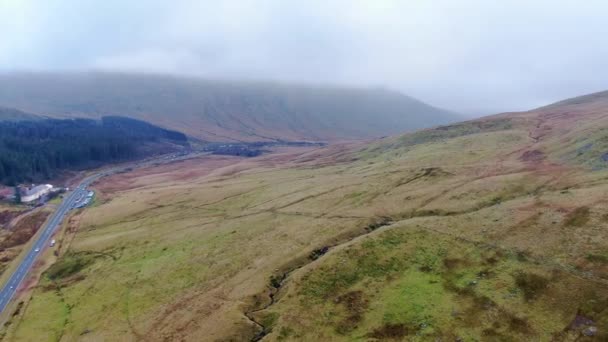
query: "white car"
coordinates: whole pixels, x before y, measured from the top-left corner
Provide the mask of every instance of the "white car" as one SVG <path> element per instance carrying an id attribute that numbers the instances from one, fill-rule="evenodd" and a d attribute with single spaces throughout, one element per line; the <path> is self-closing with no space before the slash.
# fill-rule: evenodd
<path id="1" fill-rule="evenodd" d="M 35 251 L 35 252 L 39 252 L 40 250 L 40 248 L 36 248 Z"/>

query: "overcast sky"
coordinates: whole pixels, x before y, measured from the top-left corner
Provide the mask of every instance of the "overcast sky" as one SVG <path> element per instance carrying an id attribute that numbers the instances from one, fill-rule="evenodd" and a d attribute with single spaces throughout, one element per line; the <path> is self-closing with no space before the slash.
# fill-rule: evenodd
<path id="1" fill-rule="evenodd" d="M 499 1 L 477 0 L 407 0 L 397 1 L 367 0 L 267 0 L 163 0 L 0 0 L 0 71 L 29 70 L 88 70 L 95 69 L 186 74 L 217 78 L 241 78 L 390 87 L 440 107 L 474 115 L 525 109 L 576 95 L 608 89 L 608 2 L 596 0 L 519 0 Z"/>

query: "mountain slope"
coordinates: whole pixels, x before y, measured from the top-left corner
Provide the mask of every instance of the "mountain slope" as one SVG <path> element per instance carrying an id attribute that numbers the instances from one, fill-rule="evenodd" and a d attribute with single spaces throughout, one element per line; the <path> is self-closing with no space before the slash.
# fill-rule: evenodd
<path id="1" fill-rule="evenodd" d="M 608 339 L 608 167 L 600 162 L 608 124 L 608 108 L 601 99 L 583 99 L 521 113 L 508 113 L 378 140 L 370 144 L 338 145 L 301 152 L 284 152 L 246 160 L 210 157 L 113 176 L 96 185 L 100 203 L 74 219 L 57 263 L 44 275 L 31 300 L 7 327 L 9 338 L 18 341 L 42 340 L 47 336 L 60 336 L 64 341 L 85 337 L 92 340 L 181 340 L 348 341 L 352 340 L 471 341 L 602 341 Z"/>
<path id="2" fill-rule="evenodd" d="M 242 140 L 247 141 L 276 140 L 338 140 L 377 137 L 446 123 L 458 119 L 454 114 L 432 107 L 412 98 L 388 90 L 305 86 L 274 83 L 213 81 L 200 79 L 145 75 L 100 73 L 76 74 L 10 74 L 0 75 L 0 105 L 8 106 L 35 113 L 60 117 L 98 117 L 106 115 L 130 116 L 185 133 L 194 137 L 210 141 Z"/>
<path id="3" fill-rule="evenodd" d="M 40 116 L 28 113 L 13 108 L 1 107 L 0 105 L 0 121 L 21 121 L 28 120 L 30 121 L 42 119 L 42 117 Z"/>

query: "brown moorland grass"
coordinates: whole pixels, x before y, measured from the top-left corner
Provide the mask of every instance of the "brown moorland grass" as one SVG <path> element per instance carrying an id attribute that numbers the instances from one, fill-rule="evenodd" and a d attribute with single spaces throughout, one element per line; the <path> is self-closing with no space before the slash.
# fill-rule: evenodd
<path id="1" fill-rule="evenodd" d="M 24 215 L 14 222 L 14 225 L 8 229 L 3 230 L 0 235 L 0 275 L 8 268 L 10 263 L 19 255 L 22 249 L 23 245 L 29 241 L 31 237 L 35 235 L 50 214 L 50 212 L 46 210 L 37 210 Z"/>
<path id="2" fill-rule="evenodd" d="M 506 115 L 385 139 L 363 146 L 346 145 L 311 151 L 273 155 L 205 167 L 206 157 L 168 169 L 164 165 L 135 175 L 123 174 L 106 179 L 97 186 L 104 201 L 84 212 L 72 244 L 58 265 L 70 266 L 74 255 L 88 256 L 58 291 L 51 291 L 52 273 L 43 278 L 19 323 L 6 335 L 9 340 L 38 340 L 50 337 L 66 340 L 247 340 L 258 337 L 270 340 L 434 339 L 493 340 L 572 340 L 591 332 L 601 339 L 608 330 L 606 306 L 608 274 L 602 257 L 608 250 L 608 221 L 604 219 L 608 190 L 608 170 L 597 166 L 596 154 L 570 155 L 571 144 L 562 140 L 597 136 L 597 131 L 607 126 L 605 112 L 591 111 L 581 120 L 571 105 L 568 110 L 546 108 L 533 112 Z M 543 158 L 521 158 L 528 151 L 541 151 Z M 113 177 L 124 189 L 113 188 Z"/>

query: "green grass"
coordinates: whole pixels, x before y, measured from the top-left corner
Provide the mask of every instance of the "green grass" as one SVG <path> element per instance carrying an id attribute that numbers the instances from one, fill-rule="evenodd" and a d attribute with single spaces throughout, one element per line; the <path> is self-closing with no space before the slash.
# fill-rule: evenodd
<path id="1" fill-rule="evenodd" d="M 601 282 L 608 278 L 604 257 L 608 244 L 608 220 L 605 212 L 608 172 L 556 165 L 564 143 L 553 133 L 535 120 L 522 117 L 511 120 L 489 119 L 384 139 L 358 151 L 329 151 L 322 166 L 294 161 L 287 167 L 236 165 L 205 178 L 176 179 L 163 172 L 135 179 L 135 189 L 99 194 L 105 201 L 84 210 L 69 252 L 58 263 L 53 273 L 69 312 L 69 324 L 62 325 L 64 340 L 77 340 L 85 330 L 88 339 L 111 340 L 164 337 L 176 340 L 203 340 L 209 335 L 225 340 L 249 340 L 258 328 L 244 318 L 247 311 L 271 331 L 268 340 L 435 340 L 494 341 L 570 339 L 581 332 L 568 328 L 578 312 L 598 322 L 598 338 L 607 338 L 608 316 L 604 309 L 608 292 Z M 64 317 L 55 312 L 27 309 L 16 332 L 20 340 L 45 340 L 43 329 L 33 328 Z M 33 293 L 37 301 L 53 303 L 58 295 L 47 277 Z M 533 149 L 544 151 L 547 161 L 522 161 L 521 153 Z M 275 303 L 267 310 L 257 311 L 267 304 L 280 283 Z M 548 134 L 536 145 L 531 136 L 538 136 L 537 129 Z M 344 243 L 364 233 L 370 235 Z"/>
<path id="2" fill-rule="evenodd" d="M 86 253 L 68 253 L 62 257 L 56 262 L 47 270 L 46 275 L 52 280 L 57 280 L 71 276 L 79 272 L 89 265 L 93 263 L 95 257 L 90 254 Z"/>
<path id="3" fill-rule="evenodd" d="M 370 238 L 331 256 L 324 264 L 306 273 L 298 283 L 296 292 L 277 304 L 274 309 L 281 313 L 275 330 L 277 335 L 283 330 L 303 339 L 365 340 L 370 337 L 379 338 L 392 338 L 420 341 L 437 339 L 492 340 L 545 340 L 565 329 L 580 307 L 608 298 L 608 289 L 559 272 L 548 275 L 542 266 L 519 258 L 517 253 L 484 247 L 415 229 L 405 228 L 382 232 L 378 237 Z M 366 304 L 354 317 L 352 313 L 353 304 L 344 308 L 341 298 L 356 291 Z M 282 315 L 297 311 L 303 321 L 298 323 L 284 319 Z M 608 313 L 596 309 L 591 310 L 594 319 L 608 319 Z M 318 326 L 316 330 L 310 331 L 302 328 L 311 325 Z M 561 297 L 564 303 L 554 302 L 554 296 Z M 576 294 L 575 288 L 583 293 Z"/>
<path id="4" fill-rule="evenodd" d="M 432 332 L 433 328 L 443 325 L 444 322 L 437 321 L 443 317 L 448 317 L 453 309 L 452 305 L 453 301 L 451 294 L 444 289 L 441 276 L 437 274 L 425 272 L 415 269 L 410 268 L 403 273 L 400 278 L 395 280 L 396 284 L 382 292 L 382 297 L 378 299 L 385 304 L 382 324 L 402 324 L 412 327 L 419 327 L 425 333 Z"/>
<path id="5" fill-rule="evenodd" d="M 65 326 L 68 322 L 70 309 L 63 300 L 59 292 L 55 291 L 51 291 L 43 295 L 34 295 L 31 299 L 27 307 L 27 311 L 34 311 L 46 318 L 43 320 L 26 320 L 18 322 L 18 328 L 13 340 L 22 341 L 32 341 L 34 335 L 36 341 L 59 341 L 63 333 Z"/>
<path id="6" fill-rule="evenodd" d="M 109 340 L 158 328 L 156 312 L 171 309 L 170 303 L 183 303 L 182 315 L 196 315 L 199 311 L 189 309 L 192 300 L 184 296 L 191 293 L 201 293 L 225 286 L 240 286 L 244 282 L 230 280 L 244 270 L 252 269 L 255 262 L 268 259 L 261 264 L 265 271 L 248 271 L 251 282 L 260 288 L 267 283 L 268 276 L 280 263 L 290 259 L 295 253 L 309 251 L 312 246 L 321 246 L 331 237 L 352 226 L 351 222 L 361 220 L 348 218 L 342 219 L 319 218 L 312 220 L 307 216 L 278 215 L 270 211 L 264 211 L 263 203 L 277 194 L 266 194 L 255 177 L 249 192 L 241 181 L 223 188 L 226 198 L 225 204 L 205 197 L 215 193 L 200 189 L 178 205 L 164 206 L 144 205 L 146 209 L 124 219 L 116 219 L 116 215 L 121 209 L 132 210 L 138 208 L 142 198 L 138 192 L 123 202 L 119 198 L 84 211 L 85 223 L 66 254 L 47 272 L 48 278 L 59 282 L 66 303 L 71 306 L 70 323 L 63 331 L 67 339 L 75 338 L 85 331 L 92 331 L 88 336 L 99 335 Z M 23 319 L 28 321 L 45 320 L 46 312 L 27 310 Z M 35 296 L 49 300 L 55 296 L 53 291 L 43 290 L 52 285 L 43 283 L 41 288 L 35 291 Z M 225 327 L 231 331 L 250 330 L 249 326 L 236 326 L 226 320 Z M 27 332 L 17 329 L 21 335 L 36 340 L 39 329 Z M 197 300 L 200 312 L 206 309 L 206 304 L 218 297 Z M 259 205 L 252 211 L 260 213 L 242 217 L 244 207 Z M 300 184 L 294 183 L 295 188 L 302 186 L 303 193 L 298 196 L 306 196 L 308 188 L 305 178 Z M 86 215 L 97 210 L 106 212 L 87 221 Z M 242 308 L 235 306 L 231 312 L 240 317 Z M 252 291 L 247 284 L 244 291 L 252 294 L 260 290 L 256 286 Z M 242 196 L 232 196 L 243 191 L 247 193 Z"/>
<path id="7" fill-rule="evenodd" d="M 341 291 L 352 286 L 356 283 L 365 278 L 384 278 L 396 272 L 402 267 L 403 260 L 393 257 L 385 258 L 384 254 L 398 246 L 401 238 L 397 235 L 390 235 L 381 241 L 370 240 L 365 242 L 364 248 L 359 250 L 348 249 L 344 251 L 353 264 L 352 267 L 346 268 L 339 271 L 336 265 L 322 267 L 321 272 L 324 276 L 319 277 L 312 275 L 306 286 L 302 289 L 304 295 L 311 300 L 317 302 L 322 302 L 334 296 Z"/>
<path id="8" fill-rule="evenodd" d="M 608 152 L 608 128 L 599 126 L 592 128 L 591 132 L 586 132 L 584 136 L 579 136 L 571 145 L 564 149 L 560 156 L 560 159 L 567 163 L 577 165 L 583 165 L 596 170 L 604 169 L 608 166 L 608 162 L 601 157 Z"/>
<path id="9" fill-rule="evenodd" d="M 476 121 L 471 121 L 445 126 L 441 126 L 431 130 L 425 130 L 402 136 L 399 140 L 400 146 L 410 146 L 443 140 L 475 134 L 485 132 L 483 133 L 507 130 L 513 128 L 513 123 L 511 119 L 492 119 L 494 120 Z"/>
<path id="10" fill-rule="evenodd" d="M 61 203 L 63 200 L 62 196 L 58 196 L 54 198 L 47 203 L 52 204 L 53 204 L 57 205 Z"/>
<path id="11" fill-rule="evenodd" d="M 510 130 L 515 126 L 512 119 L 494 119 L 493 120 L 477 121 L 471 121 L 419 131 L 400 136 L 399 138 L 381 142 L 364 149 L 358 155 L 364 159 L 376 157 L 396 149 L 411 148 L 420 145 L 442 142 L 452 139 L 481 133 L 485 133 Z"/>

